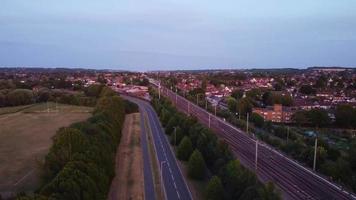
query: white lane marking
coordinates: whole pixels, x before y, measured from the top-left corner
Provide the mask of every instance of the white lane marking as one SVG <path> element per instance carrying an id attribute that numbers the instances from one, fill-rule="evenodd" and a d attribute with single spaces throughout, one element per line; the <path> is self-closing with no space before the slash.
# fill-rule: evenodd
<path id="1" fill-rule="evenodd" d="M 26 178 L 33 173 L 34 169 L 31 170 L 25 175 L 14 184 L 14 186 L 15 186 L 21 182 Z"/>
<path id="2" fill-rule="evenodd" d="M 166 152 L 164 147 L 163 144 L 161 137 L 161 135 L 158 130 L 157 125 L 157 124 L 154 119 L 153 121 L 155 130 L 157 131 L 159 141 L 161 148 L 162 149 L 165 160 L 168 166 L 169 172 L 172 178 L 173 184 L 175 185 L 175 189 L 178 197 L 178 199 L 180 199 L 180 195 L 178 189 L 177 189 L 175 181 L 170 164 L 168 160 Z M 153 117 L 151 113 L 146 109 L 147 113 L 152 117 Z"/>

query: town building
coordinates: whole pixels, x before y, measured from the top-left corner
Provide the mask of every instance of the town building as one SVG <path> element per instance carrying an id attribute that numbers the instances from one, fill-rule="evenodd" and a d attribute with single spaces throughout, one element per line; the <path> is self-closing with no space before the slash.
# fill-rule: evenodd
<path id="1" fill-rule="evenodd" d="M 272 108 L 272 106 L 265 108 L 253 108 L 252 112 L 255 113 L 259 114 L 260 116 L 264 118 L 265 121 L 270 121 L 280 123 L 288 123 L 292 122 L 291 118 L 294 112 L 294 111 L 292 108 L 288 107 L 284 107 L 280 104 L 275 104 Z"/>

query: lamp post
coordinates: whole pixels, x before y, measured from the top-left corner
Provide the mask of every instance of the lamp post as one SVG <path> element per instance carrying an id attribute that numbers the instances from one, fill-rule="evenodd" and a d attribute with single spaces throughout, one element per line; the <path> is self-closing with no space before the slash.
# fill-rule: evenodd
<path id="1" fill-rule="evenodd" d="M 176 91 L 175 98 L 176 106 L 177 104 L 177 88 L 176 86 L 175 91 Z"/>
<path id="2" fill-rule="evenodd" d="M 190 113 L 190 104 L 189 100 L 187 100 L 188 106 L 188 116 Z"/>
<path id="3" fill-rule="evenodd" d="M 199 107 L 199 95 L 204 95 L 200 93 L 197 94 L 197 100 L 196 98 L 197 103 L 196 103 Z"/>
<path id="4" fill-rule="evenodd" d="M 174 146 L 176 146 L 176 137 L 177 139 L 176 135 L 177 137 L 176 133 L 177 135 L 176 131 L 177 127 L 174 127 L 174 136 L 175 134 Z"/>
<path id="5" fill-rule="evenodd" d="M 205 109 L 208 110 L 208 107 L 207 98 L 205 98 Z"/>
<path id="6" fill-rule="evenodd" d="M 287 145 L 289 141 L 289 125 L 287 128 Z"/>
<path id="7" fill-rule="evenodd" d="M 160 83 L 159 81 L 158 88 L 159 98 L 160 100 L 160 92 L 161 88 Z"/>

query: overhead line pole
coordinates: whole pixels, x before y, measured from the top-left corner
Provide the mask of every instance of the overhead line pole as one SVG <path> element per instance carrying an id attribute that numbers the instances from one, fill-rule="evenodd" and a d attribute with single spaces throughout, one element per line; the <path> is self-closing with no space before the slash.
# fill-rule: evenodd
<path id="1" fill-rule="evenodd" d="M 313 169 L 315 172 L 316 167 L 316 163 L 317 149 L 317 138 L 316 136 L 315 141 L 314 156 L 313 165 Z"/>
<path id="2" fill-rule="evenodd" d="M 258 140 L 256 137 L 255 155 L 255 169 L 257 175 L 258 165 Z"/>
<path id="3" fill-rule="evenodd" d="M 248 135 L 249 129 L 249 113 L 247 113 L 247 122 L 246 131 Z"/>
<path id="4" fill-rule="evenodd" d="M 159 83 L 158 88 L 159 92 L 158 90 L 159 96 L 159 100 L 160 98 L 160 89 L 161 91 L 160 81 Z"/>

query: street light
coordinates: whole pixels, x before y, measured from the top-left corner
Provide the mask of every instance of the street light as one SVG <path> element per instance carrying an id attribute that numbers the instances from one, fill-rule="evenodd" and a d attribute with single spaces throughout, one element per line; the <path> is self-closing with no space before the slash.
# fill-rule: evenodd
<path id="1" fill-rule="evenodd" d="M 249 127 L 249 113 L 247 113 L 247 122 L 246 131 L 248 135 Z"/>
<path id="2" fill-rule="evenodd" d="M 176 133 L 177 135 L 176 131 L 177 127 L 174 127 L 175 140 L 174 141 L 174 146 L 176 146 Z"/>
<path id="3" fill-rule="evenodd" d="M 205 98 L 205 109 L 208 110 L 208 105 L 207 98 Z"/>
<path id="4" fill-rule="evenodd" d="M 160 83 L 159 81 L 158 88 L 158 94 L 159 92 L 158 96 L 159 94 L 159 100 L 160 98 L 160 92 L 161 88 Z"/>
<path id="5" fill-rule="evenodd" d="M 200 93 L 199 93 L 196 95 L 197 97 L 196 101 L 197 99 L 197 103 L 196 103 L 199 107 L 199 103 L 198 105 L 199 101 L 198 103 L 199 97 L 198 99 L 199 95 L 204 95 Z"/>
<path id="6" fill-rule="evenodd" d="M 289 141 L 289 126 L 287 126 L 287 145 Z"/>

